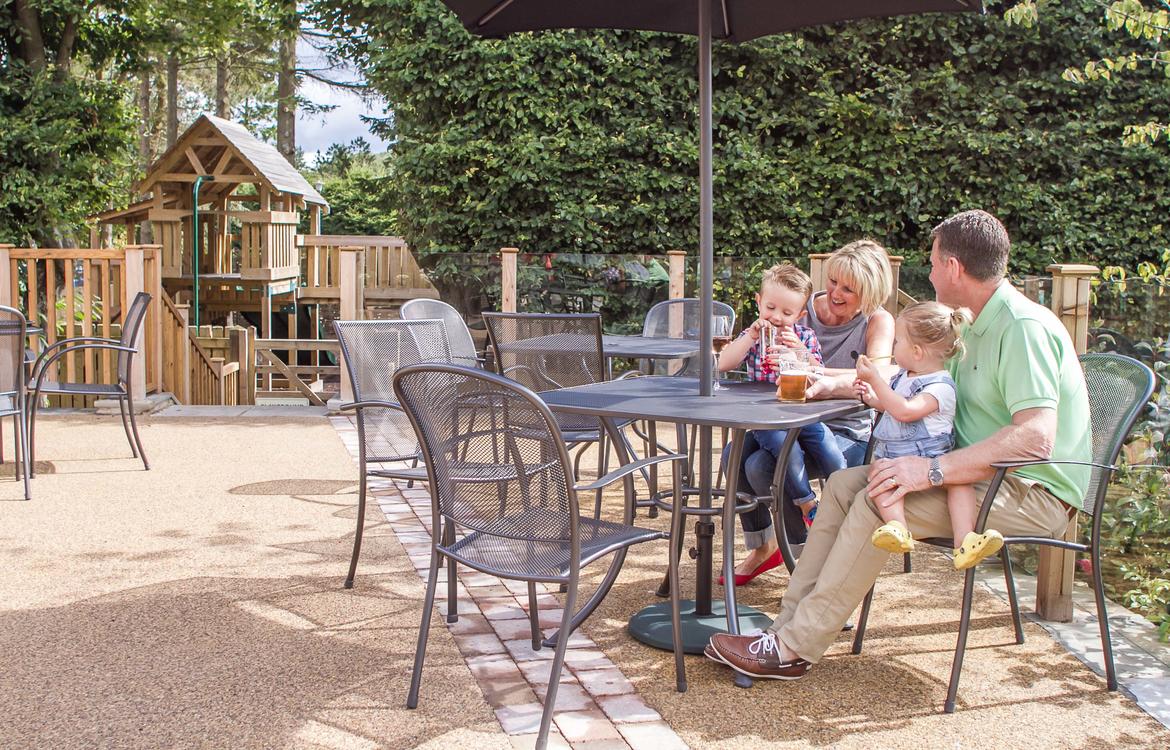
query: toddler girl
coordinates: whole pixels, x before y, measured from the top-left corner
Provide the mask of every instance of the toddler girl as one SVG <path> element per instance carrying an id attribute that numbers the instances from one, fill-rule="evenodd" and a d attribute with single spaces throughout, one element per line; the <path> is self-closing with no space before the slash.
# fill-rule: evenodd
<path id="1" fill-rule="evenodd" d="M 945 368 L 946 361 L 963 354 L 960 330 L 972 320 L 967 309 L 956 310 L 937 302 L 921 302 L 906 308 L 896 320 L 893 359 L 900 369 L 888 385 L 872 362 L 863 355 L 858 358 L 856 388 L 862 401 L 884 413 L 874 428 L 875 458 L 893 458 L 910 455 L 932 458 L 948 452 L 952 448 L 956 397 L 955 383 Z M 947 485 L 947 501 L 954 539 L 953 563 L 956 569 L 966 569 L 1000 550 L 1004 539 L 999 532 L 989 529 L 981 534 L 974 532 L 978 501 L 972 485 Z M 903 503 L 901 499 L 890 506 L 877 509 L 885 523 L 874 532 L 871 541 L 877 547 L 892 552 L 908 552 L 914 547 L 914 541 L 906 526 Z"/>

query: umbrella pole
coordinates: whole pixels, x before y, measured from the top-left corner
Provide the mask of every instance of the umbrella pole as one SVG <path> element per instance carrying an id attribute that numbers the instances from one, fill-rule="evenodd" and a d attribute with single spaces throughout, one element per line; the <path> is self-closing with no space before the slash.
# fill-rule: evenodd
<path id="1" fill-rule="evenodd" d="M 711 0 L 698 0 L 699 17 L 698 75 L 700 116 L 700 148 L 699 157 L 700 179 L 700 271 L 699 288 L 701 301 L 700 316 L 700 352 L 704 353 L 700 358 L 700 395 L 711 396 L 714 373 L 712 358 L 708 353 L 713 351 L 712 333 L 713 295 L 713 199 L 712 176 L 712 97 L 711 50 L 712 40 L 711 17 Z"/>

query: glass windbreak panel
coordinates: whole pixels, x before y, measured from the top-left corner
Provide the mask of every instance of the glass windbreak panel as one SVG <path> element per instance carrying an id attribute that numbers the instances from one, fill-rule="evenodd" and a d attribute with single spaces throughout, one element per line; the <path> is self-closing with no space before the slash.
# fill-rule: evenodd
<path id="1" fill-rule="evenodd" d="M 1018 277 L 1014 276 L 1010 278 L 1011 283 L 1029 299 L 1048 308 L 1051 304 L 1052 296 L 1052 278 L 1048 276 L 1022 276 Z"/>
<path id="2" fill-rule="evenodd" d="M 1170 289 L 1155 280 L 1128 279 L 1124 281 L 1104 281 L 1094 286 L 1090 310 L 1090 348 L 1101 351 L 1114 351 L 1143 360 L 1148 364 L 1169 361 L 1170 352 Z"/>

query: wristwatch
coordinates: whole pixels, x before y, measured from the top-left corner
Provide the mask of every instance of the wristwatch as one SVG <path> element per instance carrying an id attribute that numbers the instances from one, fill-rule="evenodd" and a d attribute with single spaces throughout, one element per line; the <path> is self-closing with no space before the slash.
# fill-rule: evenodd
<path id="1" fill-rule="evenodd" d="M 938 457 L 934 457 L 930 459 L 929 469 L 927 474 L 929 482 L 932 486 L 937 487 L 942 485 L 944 480 L 944 475 L 940 465 L 940 461 Z"/>

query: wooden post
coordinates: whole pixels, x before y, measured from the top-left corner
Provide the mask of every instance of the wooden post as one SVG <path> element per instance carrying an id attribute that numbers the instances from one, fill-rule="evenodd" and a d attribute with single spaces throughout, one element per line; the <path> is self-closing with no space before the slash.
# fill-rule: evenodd
<path id="1" fill-rule="evenodd" d="M 680 250 L 672 250 L 667 252 L 669 260 L 669 299 L 680 299 L 685 297 L 685 263 L 687 252 Z"/>
<path id="2" fill-rule="evenodd" d="M 340 248 L 339 284 L 340 288 L 340 320 L 359 320 L 363 318 L 364 304 L 363 296 L 364 292 L 364 249 L 356 246 L 346 246 Z M 341 370 L 341 397 L 344 402 L 352 402 L 355 398 L 344 358 L 339 358 Z"/>
<path id="3" fill-rule="evenodd" d="M 146 246 L 134 245 L 125 248 L 124 275 L 124 297 L 127 307 L 123 309 L 124 314 L 128 310 L 137 294 L 147 289 L 144 262 L 144 250 Z M 132 369 L 130 386 L 133 399 L 145 405 L 146 389 L 146 357 L 152 356 L 144 347 L 146 326 L 142 325 L 133 344 L 139 350 L 140 364 Z M 153 305 L 161 304 L 161 300 L 153 300 Z"/>
<path id="4" fill-rule="evenodd" d="M 1054 264 L 1047 267 L 1047 271 L 1052 274 L 1052 294 L 1050 306 L 1054 313 L 1059 317 L 1071 336 L 1078 355 L 1086 352 L 1089 322 L 1090 281 L 1100 273 L 1098 267 L 1090 265 Z"/>
<path id="5" fill-rule="evenodd" d="M 515 313 L 517 300 L 517 260 L 518 248 L 510 247 L 501 248 L 501 312 Z"/>
<path id="6" fill-rule="evenodd" d="M 824 290 L 826 286 L 825 261 L 830 257 L 831 253 L 815 253 L 809 255 L 809 276 L 813 285 L 814 292 Z"/>
<path id="7" fill-rule="evenodd" d="M 1084 353 L 1087 347 L 1089 315 L 1090 280 L 1100 272 L 1096 265 L 1054 264 L 1046 268 L 1052 275 L 1052 293 L 1050 306 L 1068 330 L 1078 354 Z M 1036 613 L 1043 619 L 1060 622 L 1070 622 L 1073 616 L 1072 593 L 1075 564 L 1075 552 L 1050 547 L 1040 547 L 1037 576 Z M 1077 536 L 1077 519 L 1072 518 L 1063 538 L 1074 541 Z"/>
<path id="8" fill-rule="evenodd" d="M 256 338 L 256 328 L 249 326 L 247 332 L 248 372 L 247 387 L 247 399 L 246 403 L 251 405 L 256 403 L 256 380 L 255 376 L 256 348 L 255 342 Z"/>
<path id="9" fill-rule="evenodd" d="M 190 353 L 191 348 L 189 338 L 190 307 L 186 304 L 175 305 L 182 323 L 183 333 L 175 343 L 175 355 L 178 360 L 179 370 L 178 391 L 177 396 L 183 404 L 192 405 Z"/>
<path id="10" fill-rule="evenodd" d="M 237 380 L 237 403 L 241 405 L 251 404 L 248 383 L 252 382 L 254 388 L 254 354 L 249 347 L 249 340 L 246 329 L 239 326 L 229 326 L 226 331 L 228 339 L 228 359 L 239 364 L 239 372 Z"/>
<path id="11" fill-rule="evenodd" d="M 900 268 L 905 257 L 889 255 L 888 258 L 891 268 L 891 281 L 892 283 L 890 295 L 884 304 L 885 309 L 896 317 L 899 311 L 898 304 L 898 294 L 900 279 Z"/>
<path id="12" fill-rule="evenodd" d="M 18 306 L 13 298 L 12 289 L 13 285 L 10 252 L 15 246 L 6 244 L 0 244 L 0 305 L 14 307 Z"/>
<path id="13" fill-rule="evenodd" d="M 215 405 L 223 405 L 227 403 L 226 395 L 227 394 L 223 371 L 225 362 L 224 358 L 218 357 L 211 357 L 211 367 L 215 377 L 214 385 L 216 390 L 215 395 Z"/>

